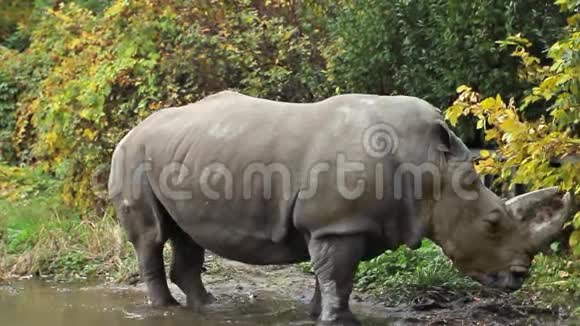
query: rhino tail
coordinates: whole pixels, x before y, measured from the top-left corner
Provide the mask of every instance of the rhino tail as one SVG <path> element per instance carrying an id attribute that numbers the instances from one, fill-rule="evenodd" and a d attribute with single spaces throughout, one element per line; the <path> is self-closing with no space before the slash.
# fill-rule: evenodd
<path id="1" fill-rule="evenodd" d="M 148 188 L 145 192 L 146 200 L 149 204 L 150 202 L 151 211 L 155 225 L 157 239 L 155 239 L 161 243 L 163 243 L 168 239 L 169 235 L 169 228 L 174 224 L 166 209 L 161 202 L 157 197 L 154 192 L 150 184 Z"/>

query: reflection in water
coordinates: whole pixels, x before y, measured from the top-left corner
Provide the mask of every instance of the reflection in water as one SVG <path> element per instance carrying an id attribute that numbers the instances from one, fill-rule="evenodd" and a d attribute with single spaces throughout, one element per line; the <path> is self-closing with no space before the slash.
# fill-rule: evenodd
<path id="1" fill-rule="evenodd" d="M 306 309 L 302 303 L 298 302 L 274 300 L 267 298 L 251 300 L 240 298 L 226 299 L 205 308 L 200 312 L 189 311 L 184 308 L 156 309 L 144 305 L 145 297 L 142 292 L 124 288 L 89 286 L 85 284 L 61 284 L 30 280 L 9 285 L 0 286 L 0 326 L 74 326 L 78 325 L 89 326 L 129 326 L 133 325 L 148 326 L 188 326 L 201 325 L 205 326 L 232 325 L 252 326 L 257 325 L 315 325 L 306 315 Z M 386 325 L 386 320 L 373 320 L 365 319 L 364 325 Z"/>

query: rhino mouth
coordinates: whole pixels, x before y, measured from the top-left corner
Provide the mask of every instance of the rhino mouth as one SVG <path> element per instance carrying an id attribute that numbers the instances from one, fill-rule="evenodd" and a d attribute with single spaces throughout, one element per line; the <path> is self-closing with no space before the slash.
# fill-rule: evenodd
<path id="1" fill-rule="evenodd" d="M 516 291 L 522 287 L 528 275 L 528 267 L 518 265 L 510 267 L 509 271 L 505 271 L 489 273 L 479 273 L 470 275 L 470 277 L 482 284 L 482 285 L 510 292 Z"/>

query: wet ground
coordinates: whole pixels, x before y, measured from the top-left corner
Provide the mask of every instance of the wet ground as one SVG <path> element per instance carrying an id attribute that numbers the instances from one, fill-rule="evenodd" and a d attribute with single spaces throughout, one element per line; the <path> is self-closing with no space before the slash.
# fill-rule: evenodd
<path id="1" fill-rule="evenodd" d="M 218 270 L 204 277 L 207 287 L 217 297 L 218 302 L 206 307 L 200 312 L 190 311 L 184 308 L 154 309 L 146 305 L 146 298 L 143 285 L 93 285 L 85 283 L 54 283 L 32 279 L 11 282 L 0 286 L 0 326 L 45 326 L 78 325 L 95 326 L 99 325 L 120 326 L 162 326 L 201 325 L 205 326 L 230 325 L 315 325 L 306 314 L 306 304 L 312 293 L 313 279 L 293 267 L 257 267 L 231 262 L 220 261 Z M 579 325 L 557 310 L 541 309 L 514 304 L 503 298 L 483 299 L 468 297 L 452 302 L 442 303 L 427 300 L 420 304 L 392 307 L 387 307 L 375 298 L 357 292 L 353 296 L 353 309 L 366 326 L 378 325 Z M 180 291 L 172 284 L 172 293 L 183 303 L 184 298 Z"/>

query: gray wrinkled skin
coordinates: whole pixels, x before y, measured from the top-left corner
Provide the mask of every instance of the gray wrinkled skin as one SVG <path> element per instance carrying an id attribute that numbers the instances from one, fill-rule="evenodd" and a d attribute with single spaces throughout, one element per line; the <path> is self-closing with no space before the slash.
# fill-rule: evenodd
<path id="1" fill-rule="evenodd" d="M 403 244 L 416 248 L 425 236 L 439 244 L 460 270 L 491 286 L 514 289 L 521 286 L 537 241 L 528 224 L 534 218 L 520 219 L 512 214 L 501 200 L 480 183 L 471 164 L 468 150 L 443 122 L 439 111 L 422 100 L 403 96 L 341 95 L 313 104 L 290 104 L 259 99 L 225 91 L 181 108 L 168 108 L 155 113 L 134 128 L 118 145 L 113 156 L 109 190 L 120 220 L 136 250 L 143 279 L 147 285 L 152 305 L 171 305 L 177 303 L 168 290 L 163 264 L 162 247 L 169 240 L 175 250 L 169 278 L 186 293 L 188 306 L 198 307 L 215 300 L 203 287 L 201 275 L 205 249 L 227 258 L 251 264 L 285 264 L 311 260 L 318 280 L 310 311 L 321 325 L 358 325 L 348 303 L 353 283 L 353 275 L 359 262 Z M 432 192 L 433 177 L 421 178 L 421 197 L 414 196 L 417 184 L 403 177 L 402 198 L 395 196 L 393 182 L 395 171 L 403 164 L 419 165 L 428 162 L 437 166 L 442 176 L 440 199 Z M 379 123 L 391 126 L 397 139 L 394 150 L 380 158 L 365 151 L 363 136 L 367 129 Z M 255 162 L 281 164 L 289 170 L 289 187 L 285 187 L 281 177 L 271 178 L 271 193 L 265 197 L 261 180 L 243 180 L 242 176 L 249 165 Z M 357 180 L 364 180 L 367 191 L 354 198 L 346 198 L 337 188 L 337 157 L 341 153 L 350 162 L 362 162 L 366 171 L 347 174 L 345 188 L 355 190 Z M 203 168 L 217 162 L 223 164 L 234 176 L 228 199 L 225 181 L 218 179 L 210 185 L 223 195 L 215 200 L 208 197 L 197 180 L 203 179 Z M 461 198 L 451 187 L 453 173 L 463 169 L 460 184 L 479 195 L 474 199 Z M 318 184 L 313 196 L 304 196 L 312 190 L 308 181 L 313 165 L 327 161 L 328 170 L 318 174 Z M 378 179 L 374 174 L 377 163 L 383 167 L 384 196 L 378 200 L 374 190 Z M 547 215 L 563 211 L 561 200 Z M 164 169 L 172 164 L 181 167 L 168 174 Z M 253 195 L 248 199 L 244 195 L 249 189 Z"/>

